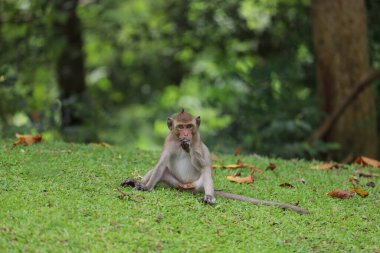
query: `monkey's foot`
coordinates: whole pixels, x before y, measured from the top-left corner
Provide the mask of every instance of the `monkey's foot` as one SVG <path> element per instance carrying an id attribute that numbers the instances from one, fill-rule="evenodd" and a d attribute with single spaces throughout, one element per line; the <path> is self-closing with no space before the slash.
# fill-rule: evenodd
<path id="1" fill-rule="evenodd" d="M 142 191 L 150 191 L 151 189 L 149 188 L 144 184 L 140 182 L 135 182 L 135 184 L 134 189 Z"/>
<path id="2" fill-rule="evenodd" d="M 129 186 L 131 187 L 135 187 L 136 183 L 136 182 L 135 180 L 130 178 L 127 178 L 123 180 L 120 185 L 123 187 Z"/>
<path id="3" fill-rule="evenodd" d="M 209 195 L 205 195 L 204 197 L 198 199 L 199 201 L 204 203 L 206 204 L 213 205 L 215 202 L 215 198 L 213 196 Z"/>

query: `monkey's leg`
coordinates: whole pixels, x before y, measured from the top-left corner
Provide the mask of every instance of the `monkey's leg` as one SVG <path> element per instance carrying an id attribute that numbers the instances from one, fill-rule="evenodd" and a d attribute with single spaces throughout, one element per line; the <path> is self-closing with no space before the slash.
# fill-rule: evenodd
<path id="1" fill-rule="evenodd" d="M 165 171 L 167 170 L 167 167 L 162 165 L 159 166 L 157 166 L 151 170 L 146 174 L 141 182 L 137 182 L 135 188 L 135 189 L 140 190 L 147 191 L 151 191 L 159 181 L 160 183 L 161 181 Z"/>
<path id="2" fill-rule="evenodd" d="M 148 183 L 149 179 L 150 179 L 153 172 L 153 169 L 150 170 L 146 173 L 141 181 L 141 183 L 146 184 Z"/>
<path id="3" fill-rule="evenodd" d="M 172 175 L 172 173 L 170 173 L 168 169 L 166 169 L 162 176 L 161 180 L 160 181 L 166 184 L 171 187 L 178 188 L 180 185 L 181 184 L 179 180 Z"/>
<path id="4" fill-rule="evenodd" d="M 170 153 L 166 152 L 163 151 L 162 153 L 159 161 L 153 169 L 149 172 L 145 179 L 148 179 L 146 183 L 137 183 L 135 189 L 148 191 L 152 190 L 155 186 L 161 179 L 164 173 L 167 169 L 167 165 L 170 157 Z"/>

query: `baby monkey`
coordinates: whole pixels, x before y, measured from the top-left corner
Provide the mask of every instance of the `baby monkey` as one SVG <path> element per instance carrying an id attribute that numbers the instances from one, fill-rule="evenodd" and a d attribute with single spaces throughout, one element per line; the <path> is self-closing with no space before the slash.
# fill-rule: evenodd
<path id="1" fill-rule="evenodd" d="M 165 141 L 161 155 L 158 162 L 143 178 L 140 182 L 127 178 L 121 182 L 121 186 L 129 186 L 133 187 L 137 190 L 150 191 L 160 182 L 172 187 L 183 190 L 188 190 L 194 192 L 204 192 L 205 195 L 198 200 L 211 205 L 215 203 L 214 190 L 212 175 L 212 164 L 209 150 L 206 145 L 202 142 L 199 131 L 201 121 L 200 117 L 194 117 L 183 110 L 181 112 L 167 119 L 167 125 L 170 131 Z M 275 206 L 292 210 L 302 214 L 308 213 L 308 211 L 297 206 L 284 203 L 261 200 L 231 193 L 219 191 L 215 191 L 215 194 L 228 198 L 243 201 L 247 201 L 256 204 Z"/>

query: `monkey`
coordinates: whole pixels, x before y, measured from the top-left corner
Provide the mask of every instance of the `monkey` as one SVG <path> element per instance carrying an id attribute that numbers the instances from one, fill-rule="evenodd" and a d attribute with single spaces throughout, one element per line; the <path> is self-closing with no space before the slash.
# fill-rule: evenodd
<path id="1" fill-rule="evenodd" d="M 196 192 L 204 192 L 205 196 L 199 200 L 207 204 L 214 204 L 215 202 L 212 172 L 211 156 L 208 148 L 202 141 L 198 130 L 201 123 L 200 116 L 194 117 L 183 110 L 181 112 L 167 119 L 167 125 L 170 131 L 165 141 L 162 153 L 156 166 L 147 173 L 140 182 L 135 182 L 133 186 L 136 190 L 151 191 L 157 183 L 162 182 L 172 187 L 182 189 L 187 189 Z M 132 180 L 127 179 L 124 183 L 129 182 L 129 184 L 133 184 Z"/>
<path id="2" fill-rule="evenodd" d="M 284 203 L 262 200 L 220 191 L 214 191 L 212 172 L 212 164 L 210 152 L 208 148 L 201 139 L 199 129 L 201 122 L 200 116 L 194 117 L 183 109 L 182 111 L 168 118 L 167 123 L 169 133 L 166 138 L 164 144 L 159 160 L 155 166 L 150 170 L 146 174 L 139 182 L 129 178 L 124 179 L 121 183 L 121 187 L 130 186 L 137 190 L 146 191 L 151 191 L 159 182 L 175 188 L 196 193 L 202 191 L 205 195 L 198 200 L 201 202 L 211 205 L 215 204 L 215 194 L 227 198 L 250 202 L 256 204 L 275 206 L 290 209 L 302 214 L 308 213 L 308 211 L 299 207 Z"/>

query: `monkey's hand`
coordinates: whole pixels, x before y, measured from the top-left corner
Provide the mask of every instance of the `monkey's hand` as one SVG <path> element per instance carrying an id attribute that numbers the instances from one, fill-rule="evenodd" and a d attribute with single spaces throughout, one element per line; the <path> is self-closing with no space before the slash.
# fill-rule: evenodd
<path id="1" fill-rule="evenodd" d="M 185 150 L 187 152 L 191 151 L 190 150 L 190 140 L 183 138 L 184 139 L 180 139 L 180 144 L 183 150 Z"/>
<path id="2" fill-rule="evenodd" d="M 121 186 L 124 187 L 128 186 L 133 187 L 135 187 L 136 182 L 135 180 L 130 178 L 128 178 L 124 179 L 121 183 Z"/>
<path id="3" fill-rule="evenodd" d="M 136 182 L 134 188 L 134 189 L 142 191 L 151 191 L 152 189 L 148 187 L 144 184 L 141 182 Z"/>
<path id="4" fill-rule="evenodd" d="M 213 196 L 209 195 L 205 195 L 204 197 L 200 198 L 199 197 L 199 201 L 204 203 L 206 204 L 213 205 L 215 202 L 215 198 Z"/>

